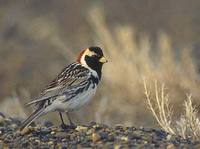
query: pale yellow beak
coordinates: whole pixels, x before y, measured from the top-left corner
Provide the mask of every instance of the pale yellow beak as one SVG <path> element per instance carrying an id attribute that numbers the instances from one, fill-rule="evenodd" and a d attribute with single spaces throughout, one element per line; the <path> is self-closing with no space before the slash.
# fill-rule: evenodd
<path id="1" fill-rule="evenodd" d="M 109 61 L 104 57 L 102 56 L 99 60 L 99 62 L 103 63 L 107 63 Z"/>

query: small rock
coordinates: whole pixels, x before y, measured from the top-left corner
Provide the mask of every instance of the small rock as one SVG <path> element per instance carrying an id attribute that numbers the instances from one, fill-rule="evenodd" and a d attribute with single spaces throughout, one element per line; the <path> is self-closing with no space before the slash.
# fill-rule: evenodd
<path id="1" fill-rule="evenodd" d="M 39 139 L 35 139 L 37 140 L 33 140 L 35 141 L 33 142 L 35 145 L 39 145 L 40 144 L 40 140 Z"/>
<path id="2" fill-rule="evenodd" d="M 25 147 L 26 148 L 29 144 L 28 140 L 23 140 L 25 141 L 21 141 L 23 142 L 21 143 L 23 147 Z"/>
<path id="3" fill-rule="evenodd" d="M 64 138 L 60 141 L 64 142 L 68 141 Z"/>
<path id="4" fill-rule="evenodd" d="M 15 132 L 14 136 L 17 137 L 19 137 L 21 134 L 19 130 L 15 131 Z"/>
<path id="5" fill-rule="evenodd" d="M 115 127 L 116 130 L 123 130 L 123 125 L 121 124 L 116 124 Z"/>
<path id="6" fill-rule="evenodd" d="M 111 134 L 109 134 L 108 137 L 108 141 L 113 142 L 115 139 L 115 137 Z"/>
<path id="7" fill-rule="evenodd" d="M 96 130 L 100 129 L 100 126 L 97 124 L 93 125 L 92 127 Z"/>
<path id="8" fill-rule="evenodd" d="M 97 122 L 90 122 L 89 127 L 91 127 L 97 124 L 95 123 Z"/>
<path id="9" fill-rule="evenodd" d="M 66 143 L 64 143 L 61 148 L 63 149 L 67 149 L 68 147 L 67 148 L 68 144 Z"/>
<path id="10" fill-rule="evenodd" d="M 51 135 L 53 135 L 57 133 L 55 131 L 51 131 Z"/>
<path id="11" fill-rule="evenodd" d="M 16 124 L 11 124 L 11 127 L 16 128 L 19 126 Z"/>
<path id="12" fill-rule="evenodd" d="M 144 144 L 147 144 L 149 142 L 147 141 L 143 141 Z"/>
<path id="13" fill-rule="evenodd" d="M 10 118 L 5 118 L 4 121 L 10 124 L 12 121 Z"/>
<path id="14" fill-rule="evenodd" d="M 124 141 L 128 141 L 129 140 L 127 136 L 122 136 L 120 139 Z"/>
<path id="15" fill-rule="evenodd" d="M 175 146 L 172 144 L 168 144 L 170 145 L 167 145 L 166 149 L 175 149 Z"/>
<path id="16" fill-rule="evenodd" d="M 21 131 L 15 129 L 19 122 L 11 118 L 4 117 L 0 115 L 0 119 L 2 119 L 4 124 L 0 126 L 0 149 L 3 148 L 45 148 L 43 149 L 52 148 L 80 148 L 112 148 L 116 149 L 127 148 L 165 148 L 169 149 L 182 148 L 200 148 L 199 146 L 200 142 L 192 140 L 192 138 L 188 139 L 184 139 L 179 136 L 171 135 L 164 131 L 158 129 L 146 128 L 142 128 L 126 127 L 122 125 L 117 125 L 113 128 L 103 124 L 92 123 L 88 126 L 79 126 L 75 129 L 70 128 L 63 130 L 56 126 L 53 126 L 51 122 L 47 121 L 44 125 L 38 125 L 38 124 L 34 127 L 30 126 Z"/>
<path id="17" fill-rule="evenodd" d="M 100 132 L 99 134 L 101 137 L 101 139 L 103 139 L 107 140 L 108 138 L 108 133 L 104 132 Z"/>
<path id="18" fill-rule="evenodd" d="M 47 128 L 41 128 L 40 133 L 45 135 L 51 133 L 51 129 Z"/>
<path id="19" fill-rule="evenodd" d="M 168 134 L 166 138 L 168 140 L 170 140 L 172 136 L 171 134 Z"/>
<path id="20" fill-rule="evenodd" d="M 53 125 L 54 124 L 50 121 L 46 121 L 42 124 L 47 127 L 52 127 Z"/>
<path id="21" fill-rule="evenodd" d="M 53 145 L 55 143 L 53 141 L 49 141 L 48 144 L 49 145 Z"/>
<path id="22" fill-rule="evenodd" d="M 31 127 L 26 127 L 21 131 L 20 132 L 21 136 L 22 135 L 28 134 L 35 130 L 35 128 L 30 126 Z"/>
<path id="23" fill-rule="evenodd" d="M 52 129 L 50 130 L 57 132 L 58 130 L 58 128 L 54 126 L 50 128 Z"/>
<path id="24" fill-rule="evenodd" d="M 65 138 L 69 138 L 69 134 L 65 132 L 61 131 L 56 133 L 56 137 Z"/>
<path id="25" fill-rule="evenodd" d="M 91 135 L 95 130 L 93 129 L 89 129 L 86 133 L 87 135 Z"/>
<path id="26" fill-rule="evenodd" d="M 116 145 L 115 144 L 114 149 L 121 149 L 122 147 L 122 145 L 118 145 L 120 144 Z"/>
<path id="27" fill-rule="evenodd" d="M 101 136 L 99 134 L 95 133 L 93 133 L 92 136 L 92 140 L 93 142 L 97 142 L 97 141 L 101 140 Z"/>
<path id="28" fill-rule="evenodd" d="M 89 129 L 87 127 L 83 126 L 77 126 L 75 130 L 80 132 L 81 131 L 87 131 Z"/>

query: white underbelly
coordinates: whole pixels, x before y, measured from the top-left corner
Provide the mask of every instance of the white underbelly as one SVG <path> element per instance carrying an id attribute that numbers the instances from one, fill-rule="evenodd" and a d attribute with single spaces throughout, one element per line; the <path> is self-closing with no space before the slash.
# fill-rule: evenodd
<path id="1" fill-rule="evenodd" d="M 52 104 L 45 109 L 46 112 L 53 111 L 69 112 L 75 110 L 79 109 L 80 108 L 86 104 L 91 100 L 94 95 L 95 95 L 97 86 L 96 85 L 93 89 L 92 87 L 93 86 L 89 87 L 88 91 L 86 92 L 84 92 L 65 102 L 63 102 L 66 97 L 65 96 L 65 95 L 59 97 L 55 100 L 54 100 Z"/>
<path id="2" fill-rule="evenodd" d="M 71 100 L 70 100 L 68 105 L 67 106 L 67 111 L 71 111 L 76 110 L 80 108 L 89 102 L 95 94 L 96 92 L 96 86 L 94 89 L 90 89 L 90 90 L 91 91 L 85 92 L 81 94 L 77 97 L 75 97 Z"/>

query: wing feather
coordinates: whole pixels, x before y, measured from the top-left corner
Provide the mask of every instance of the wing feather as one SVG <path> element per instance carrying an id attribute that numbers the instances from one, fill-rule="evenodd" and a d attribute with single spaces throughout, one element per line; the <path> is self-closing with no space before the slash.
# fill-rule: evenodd
<path id="1" fill-rule="evenodd" d="M 44 89 L 38 97 L 24 105 L 28 106 L 30 105 L 39 103 L 50 98 L 55 97 L 61 95 L 65 92 L 72 89 L 73 87 L 78 86 L 83 82 L 85 82 L 89 77 L 89 70 L 78 63 L 73 63 L 71 64 L 62 70 L 60 74 Z"/>

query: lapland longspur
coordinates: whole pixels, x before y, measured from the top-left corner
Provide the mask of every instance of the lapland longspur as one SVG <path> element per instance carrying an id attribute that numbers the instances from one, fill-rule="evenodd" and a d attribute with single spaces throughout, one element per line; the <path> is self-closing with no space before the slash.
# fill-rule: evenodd
<path id="1" fill-rule="evenodd" d="M 54 111 L 58 111 L 63 125 L 67 126 L 63 122 L 62 112 L 66 112 L 70 125 L 74 125 L 73 124 L 68 114 L 68 112 L 78 109 L 84 105 L 89 102 L 94 95 L 102 75 L 102 68 L 103 64 L 107 62 L 106 58 L 104 57 L 102 49 L 98 47 L 89 47 L 81 52 L 76 62 L 72 63 L 63 69 L 59 75 L 41 92 L 40 96 L 36 98 L 32 101 L 25 105 L 36 105 L 36 110 L 21 124 L 20 130 L 22 130 L 26 127 L 30 125 L 35 119 L 49 112 Z"/>

